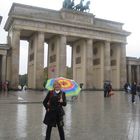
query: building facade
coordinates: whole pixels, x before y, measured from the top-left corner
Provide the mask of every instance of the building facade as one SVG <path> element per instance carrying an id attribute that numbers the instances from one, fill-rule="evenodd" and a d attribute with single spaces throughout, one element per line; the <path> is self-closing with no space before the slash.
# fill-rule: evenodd
<path id="1" fill-rule="evenodd" d="M 6 78 L 7 70 L 7 60 L 8 52 L 9 48 L 7 44 L 0 44 L 0 82 L 5 82 Z M 0 24 L 2 20 L 2 16 L 0 16 Z"/>
<path id="2" fill-rule="evenodd" d="M 42 88 L 44 79 L 43 77 L 44 61 L 44 43 L 48 43 L 48 78 L 56 77 L 61 76 L 66 76 L 66 45 L 70 45 L 72 49 L 72 57 L 73 79 L 79 83 L 83 83 L 83 89 L 102 89 L 105 80 L 110 80 L 112 83 L 114 89 L 121 89 L 126 81 L 126 51 L 127 37 L 130 33 L 122 29 L 124 24 L 117 22 L 96 18 L 92 13 L 85 13 L 77 11 L 62 9 L 58 11 L 25 5 L 14 3 L 11 8 L 9 12 L 9 16 L 6 22 L 4 29 L 8 32 L 7 43 L 10 49 L 10 52 L 7 58 L 7 64 L 6 79 L 10 81 L 12 88 L 17 88 L 19 81 L 19 56 L 20 40 L 24 40 L 28 41 L 29 45 L 28 66 L 28 88 L 38 89 Z"/>
<path id="3" fill-rule="evenodd" d="M 140 58 L 132 57 L 126 57 L 127 61 L 126 60 L 127 64 L 126 62 L 127 66 L 126 64 L 127 72 L 127 82 L 131 84 L 133 82 L 140 83 Z"/>

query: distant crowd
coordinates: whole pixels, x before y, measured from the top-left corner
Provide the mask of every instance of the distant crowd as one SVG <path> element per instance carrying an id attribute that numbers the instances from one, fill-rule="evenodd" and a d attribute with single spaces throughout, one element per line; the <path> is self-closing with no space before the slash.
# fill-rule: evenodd
<path id="1" fill-rule="evenodd" d="M 127 83 L 124 84 L 124 89 L 125 93 L 130 93 L 132 96 L 131 100 L 132 98 L 131 102 L 132 100 L 132 103 L 135 103 L 135 95 L 138 95 L 140 99 L 140 83 L 138 84 L 135 82 L 131 83 L 131 84 L 127 82 Z M 105 81 L 104 84 L 104 97 L 111 97 L 109 96 L 114 95 L 113 91 L 112 90 L 112 85 L 110 81 Z"/>
<path id="2" fill-rule="evenodd" d="M 135 95 L 138 95 L 140 98 L 140 83 L 138 84 L 135 82 L 134 82 L 131 84 L 127 82 L 128 83 L 125 83 L 124 87 L 125 93 L 129 93 L 132 94 L 132 103 L 135 103 Z"/>
<path id="3" fill-rule="evenodd" d="M 0 91 L 8 91 L 9 89 L 9 81 L 7 80 L 3 82 L 1 80 L 0 83 Z M 26 84 L 24 85 L 18 85 L 18 89 L 19 91 L 24 90 L 28 89 L 27 88 Z"/>
<path id="4" fill-rule="evenodd" d="M 9 82 L 7 80 L 3 82 L 0 81 L 0 91 L 8 91 L 9 89 Z"/>
<path id="5" fill-rule="evenodd" d="M 124 87 L 125 93 L 131 93 L 134 87 L 135 89 L 136 87 L 136 91 L 140 97 L 140 83 L 138 84 L 135 83 L 137 82 L 134 82 L 131 84 L 127 82 L 128 83 L 125 83 Z"/>
<path id="6" fill-rule="evenodd" d="M 104 84 L 104 97 L 109 97 L 114 94 L 112 90 L 112 85 L 110 81 L 105 81 Z"/>

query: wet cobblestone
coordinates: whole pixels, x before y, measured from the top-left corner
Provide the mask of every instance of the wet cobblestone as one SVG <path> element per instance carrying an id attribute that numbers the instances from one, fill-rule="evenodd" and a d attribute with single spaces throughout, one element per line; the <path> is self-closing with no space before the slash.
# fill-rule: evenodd
<path id="1" fill-rule="evenodd" d="M 76 100 L 72 101 L 73 100 L 68 100 L 68 104 L 65 108 L 65 115 L 64 120 L 65 124 L 64 128 L 66 137 L 66 140 L 140 140 L 140 102 L 138 97 L 136 97 L 136 103 L 134 104 L 131 103 L 131 95 L 123 92 L 118 92 L 116 91 L 114 95 L 110 98 L 103 98 L 103 91 L 82 91 Z M 11 91 L 7 93 L 5 92 L 0 92 L 0 140 L 44 140 L 45 136 L 46 126 L 42 122 L 45 112 L 42 102 L 47 92 L 39 91 L 25 91 L 11 92 Z M 53 128 L 51 140 L 59 140 L 59 136 L 57 128 Z"/>

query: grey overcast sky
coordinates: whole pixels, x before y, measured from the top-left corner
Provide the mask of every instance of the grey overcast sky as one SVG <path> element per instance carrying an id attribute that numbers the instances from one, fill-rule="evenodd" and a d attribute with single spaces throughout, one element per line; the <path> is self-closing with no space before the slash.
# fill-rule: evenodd
<path id="1" fill-rule="evenodd" d="M 140 14 L 140 7 L 139 9 L 140 1 L 138 0 L 90 0 L 91 1 L 90 8 L 90 13 L 94 13 L 95 17 L 119 22 L 124 23 L 123 29 L 128 31 L 132 33 L 131 34 L 127 39 L 126 54 L 128 56 L 136 57 L 140 58 L 140 43 L 139 39 L 140 25 L 139 12 Z M 50 9 L 59 10 L 60 10 L 62 6 L 63 0 L 5 0 L 1 2 L 0 7 L 0 15 L 3 17 L 2 22 L 0 26 L 0 44 L 5 43 L 6 43 L 7 32 L 4 31 L 4 27 L 8 14 L 9 11 L 13 2 L 24 4 L 41 7 Z M 27 72 L 27 50 L 26 43 L 21 42 L 21 52 L 22 52 L 20 56 L 20 74 L 23 74 Z M 69 67 L 70 60 L 70 56 L 68 56 L 67 64 Z M 75 0 L 75 4 L 78 4 L 80 0 Z M 88 0 L 84 0 L 84 2 L 88 1 Z"/>

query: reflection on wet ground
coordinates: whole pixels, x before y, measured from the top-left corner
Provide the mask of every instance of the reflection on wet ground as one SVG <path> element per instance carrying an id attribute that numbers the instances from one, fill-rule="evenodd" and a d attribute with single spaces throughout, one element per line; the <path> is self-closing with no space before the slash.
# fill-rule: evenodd
<path id="1" fill-rule="evenodd" d="M 69 99 L 66 107 L 65 108 L 65 118 L 64 116 L 65 125 L 64 129 L 65 129 L 66 140 L 140 140 L 140 102 L 138 97 L 136 97 L 136 104 L 131 104 L 131 95 L 116 91 L 114 95 L 110 98 L 103 98 L 103 91 L 82 91 L 77 99 L 73 100 L 73 101 Z M 47 92 L 35 91 L 29 91 L 11 92 L 11 91 L 7 93 L 3 92 L 0 93 L 0 140 L 44 140 L 46 127 L 42 122 L 45 112 L 45 110 L 42 105 L 42 102 Z M 56 127 L 52 131 L 52 135 L 51 140 L 59 140 L 59 135 Z"/>

